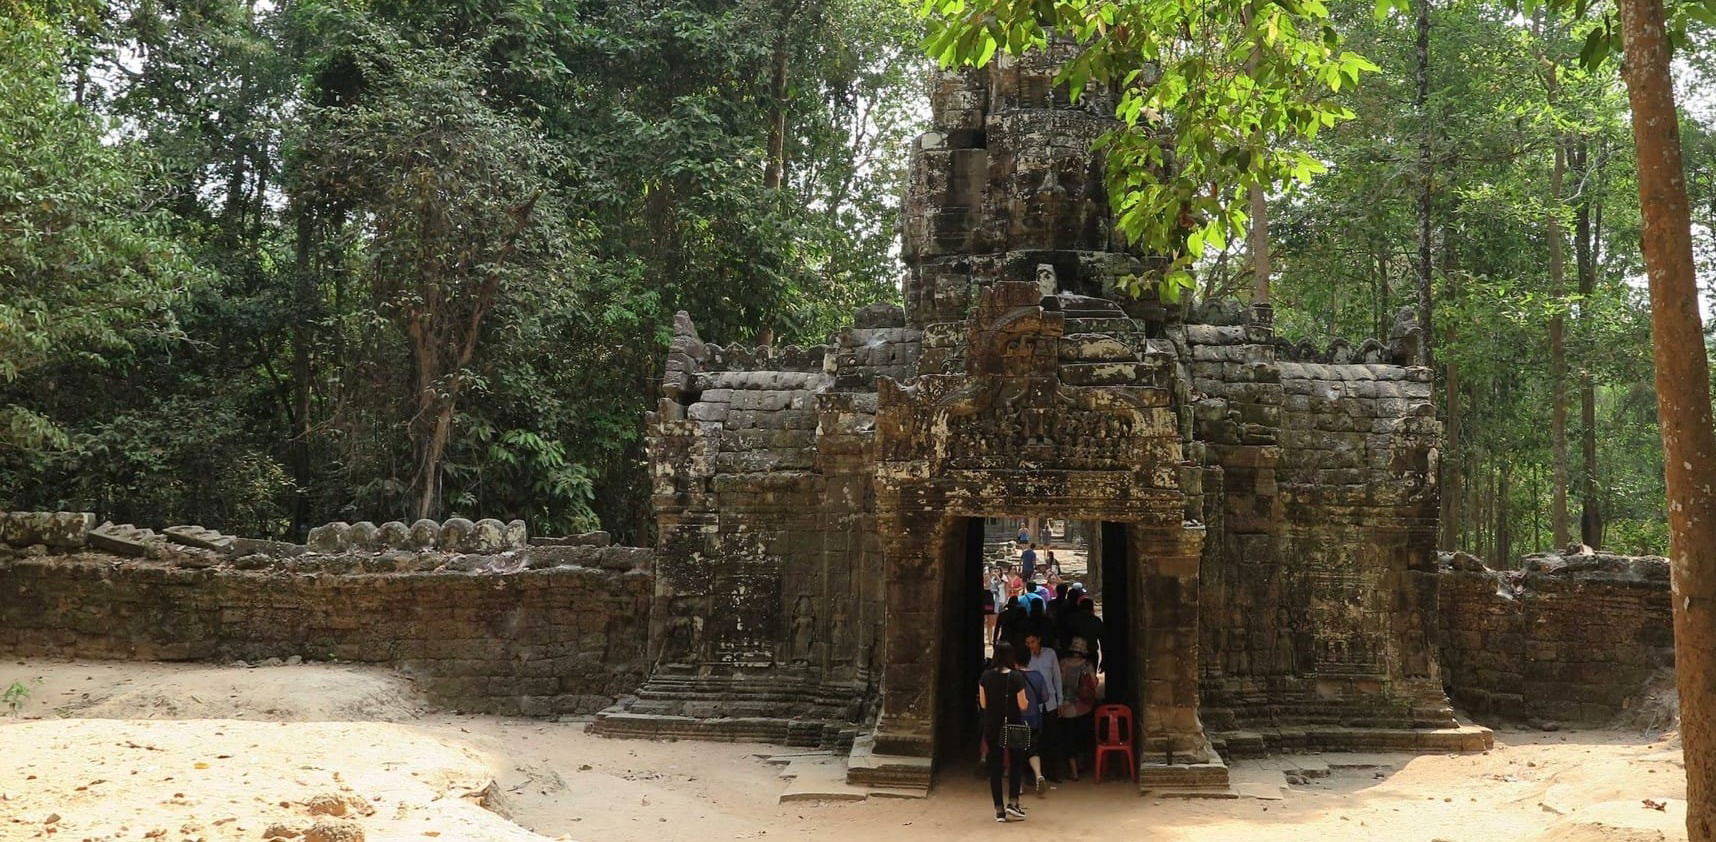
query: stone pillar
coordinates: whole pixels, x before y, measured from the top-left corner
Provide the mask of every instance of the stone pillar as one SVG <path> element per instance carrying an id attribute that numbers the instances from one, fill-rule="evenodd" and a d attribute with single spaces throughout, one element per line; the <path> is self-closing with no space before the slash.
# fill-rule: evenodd
<path id="1" fill-rule="evenodd" d="M 1128 536 L 1135 585 L 1132 589 L 1134 638 L 1132 659 L 1138 686 L 1137 709 L 1145 763 L 1164 763 L 1171 752 L 1175 763 L 1202 763 L 1215 759 L 1197 713 L 1200 700 L 1199 635 L 1199 569 L 1204 527 L 1157 527 L 1133 525 Z"/>
<path id="2" fill-rule="evenodd" d="M 1087 571 L 1083 580 L 1087 591 L 1094 600 L 1100 600 L 1103 588 L 1102 563 L 1103 550 L 1100 521 L 1089 521 L 1087 532 Z"/>
<path id="3" fill-rule="evenodd" d="M 882 639 L 881 710 L 876 729 L 875 750 L 877 754 L 932 757 L 937 694 L 935 682 L 941 660 L 940 612 L 946 573 L 938 557 L 949 522 L 919 505 L 909 510 L 886 509 L 876 522 L 882 533 L 885 619 Z"/>

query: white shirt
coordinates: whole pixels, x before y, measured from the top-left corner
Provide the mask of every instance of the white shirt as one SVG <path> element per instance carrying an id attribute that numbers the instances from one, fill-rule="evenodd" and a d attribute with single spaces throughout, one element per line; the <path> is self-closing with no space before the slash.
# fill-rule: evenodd
<path id="1" fill-rule="evenodd" d="M 1053 648 L 1045 646 L 1036 654 L 1031 656 L 1028 661 L 1028 667 L 1042 675 L 1048 688 L 1048 697 L 1045 701 L 1048 710 L 1058 710 L 1064 699 L 1064 685 L 1057 654 Z"/>

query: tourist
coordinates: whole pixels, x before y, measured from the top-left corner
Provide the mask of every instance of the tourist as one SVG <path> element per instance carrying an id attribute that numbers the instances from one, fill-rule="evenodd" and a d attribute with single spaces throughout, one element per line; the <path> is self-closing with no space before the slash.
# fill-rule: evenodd
<path id="1" fill-rule="evenodd" d="M 1053 549 L 1046 546 L 1044 562 L 1048 580 L 1051 586 L 1058 584 L 1064 577 L 1064 573 Z"/>
<path id="2" fill-rule="evenodd" d="M 1018 595 L 1009 598 L 998 620 L 996 641 L 1006 641 L 1017 651 L 1022 651 L 1025 632 L 1029 621 L 1029 611 L 1023 606 L 1024 599 Z"/>
<path id="3" fill-rule="evenodd" d="M 1023 711 L 1028 705 L 1026 681 L 1015 668 L 1014 648 L 1003 640 L 996 644 L 990 668 L 980 676 L 978 701 L 980 707 L 984 742 L 988 750 L 987 761 L 991 791 L 997 822 L 1025 819 L 1025 810 L 1020 806 L 1021 782 L 1028 749 L 1015 746 L 1003 746 L 1002 734 L 1004 726 L 1024 724 Z M 1007 803 L 1003 804 L 1002 779 L 1004 767 L 1008 770 Z"/>
<path id="4" fill-rule="evenodd" d="M 1054 594 L 1047 605 L 1047 614 L 1050 626 L 1048 639 L 1058 650 L 1064 646 L 1068 638 L 1065 632 L 1071 604 L 1067 599 L 1069 585 L 1064 582 L 1054 586 Z"/>
<path id="5" fill-rule="evenodd" d="M 1030 539 L 1030 533 L 1028 529 L 1022 525 L 1016 537 L 1016 543 L 1021 546 L 1027 544 Z"/>
<path id="6" fill-rule="evenodd" d="M 1031 593 L 1021 600 L 1021 606 L 1026 609 L 1027 618 L 1021 629 L 1024 634 L 1032 633 L 1043 634 L 1048 626 L 1046 612 L 1046 602 L 1038 593 Z"/>
<path id="7" fill-rule="evenodd" d="M 1028 582 L 1033 581 L 1036 571 L 1037 555 L 1035 543 L 1030 543 L 1021 554 L 1021 577 Z"/>
<path id="8" fill-rule="evenodd" d="M 1060 729 L 1058 722 L 1058 711 L 1063 702 L 1063 678 L 1056 650 L 1043 644 L 1047 628 L 1037 628 L 1027 633 L 1026 640 L 1028 655 L 1026 668 L 1044 677 L 1045 685 L 1043 739 L 1038 753 L 1046 758 L 1047 776 L 1051 783 L 1059 783 L 1061 774 Z"/>
<path id="9" fill-rule="evenodd" d="M 984 584 L 984 593 L 982 597 L 985 627 L 985 642 L 991 644 L 995 640 L 1000 609 L 1005 603 L 1007 584 L 1002 572 L 991 565 L 985 569 Z"/>
<path id="10" fill-rule="evenodd" d="M 985 582 L 979 597 L 984 618 L 985 636 L 986 641 L 993 642 L 998 620 L 998 612 L 996 592 L 994 586 L 995 574 L 991 571 L 985 574 Z"/>
<path id="11" fill-rule="evenodd" d="M 1071 781 L 1079 781 L 1081 760 L 1092 752 L 1094 736 L 1092 716 L 1097 694 L 1097 684 L 1094 666 L 1087 658 L 1088 646 L 1083 638 L 1073 637 L 1060 661 L 1063 697 L 1057 713 L 1060 732 L 1057 742 L 1060 753 L 1065 758 Z"/>
<path id="12" fill-rule="evenodd" d="M 1025 591 L 1025 580 L 1014 572 L 1009 565 L 1004 568 L 1004 574 L 1007 580 L 1007 588 L 1006 595 L 1009 599 L 1021 596 Z"/>
<path id="13" fill-rule="evenodd" d="M 1048 683 L 1045 675 L 1031 669 L 1027 663 L 1018 663 L 1017 670 L 1025 679 L 1027 704 L 1021 714 L 1024 721 L 1031 729 L 1030 746 L 1027 752 L 1027 759 L 1038 796 L 1045 796 L 1048 783 L 1043 775 L 1040 747 L 1044 738 L 1045 713 L 1047 709 Z"/>
<path id="14" fill-rule="evenodd" d="M 1091 665 L 1100 671 L 1104 669 L 1100 643 L 1105 633 L 1104 623 L 1095 613 L 1093 601 L 1090 596 L 1080 593 L 1076 600 L 1073 614 L 1068 624 L 1068 630 L 1071 634 L 1084 640 L 1090 648 L 1088 654 Z"/>

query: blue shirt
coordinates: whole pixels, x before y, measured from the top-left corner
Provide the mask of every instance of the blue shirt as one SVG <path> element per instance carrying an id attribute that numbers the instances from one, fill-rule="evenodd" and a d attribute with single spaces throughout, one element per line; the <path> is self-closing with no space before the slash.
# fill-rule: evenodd
<path id="1" fill-rule="evenodd" d="M 1037 556 L 1036 552 L 1032 549 L 1026 549 L 1021 556 L 1022 578 L 1028 582 L 1032 577 L 1034 573 Z"/>

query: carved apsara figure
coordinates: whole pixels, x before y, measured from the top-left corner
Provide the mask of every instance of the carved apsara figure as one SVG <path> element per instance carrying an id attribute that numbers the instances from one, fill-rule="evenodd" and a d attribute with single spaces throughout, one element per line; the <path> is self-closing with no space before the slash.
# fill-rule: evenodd
<path id="1" fill-rule="evenodd" d="M 815 622 L 811 598 L 806 595 L 800 595 L 796 598 L 789 639 L 788 659 L 789 663 L 800 664 L 809 663 L 814 637 L 814 628 Z"/>
<path id="2" fill-rule="evenodd" d="M 665 631 L 663 647 L 658 659 L 660 664 L 691 664 L 701 642 L 702 618 L 693 611 L 688 603 L 682 600 L 674 600 L 671 609 L 672 615 L 669 620 Z"/>

